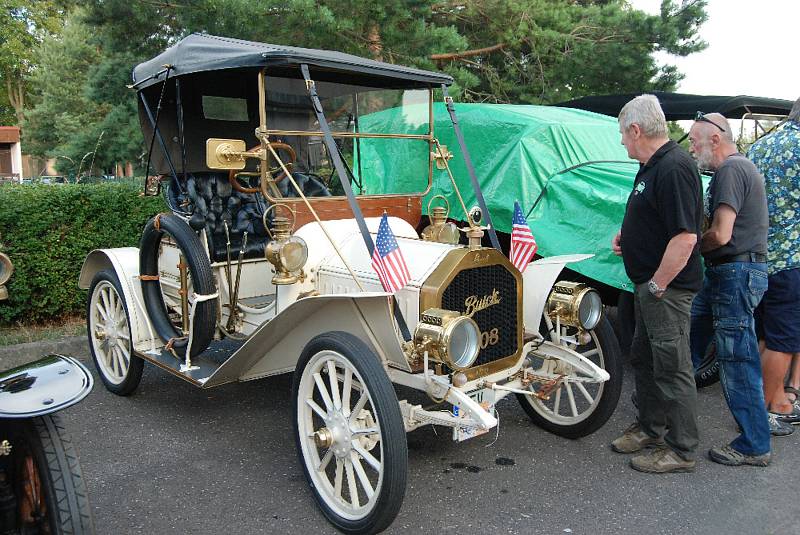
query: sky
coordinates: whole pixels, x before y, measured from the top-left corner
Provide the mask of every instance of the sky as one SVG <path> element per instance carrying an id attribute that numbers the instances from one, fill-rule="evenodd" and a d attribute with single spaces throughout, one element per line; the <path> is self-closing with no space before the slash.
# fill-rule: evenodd
<path id="1" fill-rule="evenodd" d="M 745 95 L 786 99 L 793 101 L 800 97 L 800 71 L 797 67 L 800 49 L 800 0 L 709 0 L 706 10 L 709 17 L 700 30 L 700 37 L 710 45 L 703 51 L 683 58 L 662 54 L 655 56 L 660 63 L 674 64 L 685 77 L 679 85 L 678 92 L 711 95 Z M 628 0 L 632 6 L 652 14 L 658 14 L 661 0 Z"/>

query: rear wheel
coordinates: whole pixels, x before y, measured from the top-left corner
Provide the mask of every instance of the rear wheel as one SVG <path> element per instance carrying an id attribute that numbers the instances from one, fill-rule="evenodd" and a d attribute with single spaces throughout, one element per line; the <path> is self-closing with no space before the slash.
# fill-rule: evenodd
<path id="1" fill-rule="evenodd" d="M 27 534 L 89 534 L 94 533 L 88 496 L 76 453 L 59 417 L 53 413 L 42 417 L 20 420 L 5 420 L 0 426 L 0 437 L 7 438 L 11 446 L 11 454 L 3 470 L 16 498 L 16 508 L 15 515 L 19 531 L 11 531 Z"/>
<path id="2" fill-rule="evenodd" d="M 293 389 L 295 436 L 300 462 L 318 505 L 331 523 L 344 533 L 376 533 L 388 527 L 399 512 L 404 497 L 408 468 L 407 445 L 402 417 L 393 387 L 377 356 L 358 338 L 343 332 L 330 332 L 315 337 L 304 349 L 296 368 Z"/>
<path id="3" fill-rule="evenodd" d="M 558 381 L 557 386 L 550 391 L 542 391 L 546 386 L 534 383 L 529 387 L 532 391 L 541 392 L 544 399 L 530 395 L 516 394 L 522 406 L 535 425 L 557 435 L 573 439 L 591 434 L 602 426 L 614 412 L 621 392 L 623 375 L 622 361 L 618 344 L 608 320 L 604 317 L 593 331 L 589 331 L 589 343 L 579 345 L 575 338 L 577 328 L 562 326 L 560 335 L 556 333 L 548 317 L 543 320 L 543 336 L 579 353 L 610 374 L 610 380 L 603 382 L 594 382 L 567 364 L 537 357 L 534 353 L 530 355 L 535 376 L 550 377 Z"/>
<path id="4" fill-rule="evenodd" d="M 135 391 L 141 379 L 144 361 L 134 354 L 128 311 L 119 279 L 114 271 L 103 270 L 96 274 L 91 284 L 89 298 L 87 305 L 87 329 L 91 354 L 100 377 L 107 389 L 115 394 L 125 396 Z"/>

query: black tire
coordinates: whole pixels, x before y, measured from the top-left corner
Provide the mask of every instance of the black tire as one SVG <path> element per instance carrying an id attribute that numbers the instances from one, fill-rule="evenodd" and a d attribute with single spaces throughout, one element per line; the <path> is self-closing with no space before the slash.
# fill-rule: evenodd
<path id="1" fill-rule="evenodd" d="M 629 355 L 635 328 L 634 301 L 632 292 L 620 291 L 617 301 L 617 308 L 616 315 L 615 330 L 621 351 L 623 356 Z"/>
<path id="2" fill-rule="evenodd" d="M 325 516 L 337 529 L 350 534 L 377 533 L 384 530 L 391 524 L 401 508 L 405 492 L 408 469 L 408 456 L 404 425 L 395 391 L 377 355 L 362 341 L 347 332 L 329 332 L 317 336 L 309 342 L 303 350 L 295 371 L 292 393 L 292 401 L 295 441 L 301 466 L 317 503 Z M 312 423 L 313 415 L 307 420 L 300 408 L 306 406 L 308 379 L 306 372 L 323 361 L 326 355 L 340 356 L 355 369 L 360 378 L 353 374 L 353 381 L 358 380 L 368 394 L 369 403 L 373 410 L 380 431 L 372 434 L 379 434 L 381 463 L 380 488 L 372 490 L 377 497 L 371 507 L 361 517 L 347 518 L 339 513 L 325 501 L 331 499 L 328 476 L 323 472 L 321 477 L 312 475 L 310 466 L 317 466 L 314 458 L 319 456 L 321 448 L 303 435 L 308 423 Z M 337 450 L 334 443 L 324 451 Z M 351 399 L 349 405 L 356 400 Z"/>
<path id="3" fill-rule="evenodd" d="M 610 374 L 610 380 L 596 386 L 599 399 L 596 404 L 591 404 L 578 418 L 559 417 L 542 402 L 532 396 L 516 394 L 523 408 L 534 424 L 556 435 L 571 439 L 576 439 L 590 434 L 602 427 L 615 411 L 622 390 L 623 376 L 623 363 L 617 339 L 607 318 L 603 317 L 592 333 L 592 346 L 600 345 L 601 352 L 591 359 Z M 576 349 L 579 353 L 587 352 L 594 347 L 582 346 Z"/>
<path id="4" fill-rule="evenodd" d="M 25 459 L 32 458 L 34 468 L 40 481 L 43 496 L 37 496 L 37 501 L 44 510 L 48 530 L 42 529 L 30 533 L 51 533 L 57 535 L 69 535 L 94 534 L 94 529 L 88 495 L 76 452 L 68 435 L 57 414 L 51 414 L 29 419 L 10 421 L 5 419 L 0 430 L 4 436 L 11 436 L 12 450 L 12 461 L 10 465 L 10 478 L 18 499 L 23 495 L 22 482 Z M 30 532 L 23 529 L 23 533 Z"/>
<path id="5" fill-rule="evenodd" d="M 144 361 L 141 357 L 136 356 L 133 350 L 133 342 L 131 338 L 130 316 L 119 279 L 114 271 L 103 270 L 96 273 L 89 288 L 89 297 L 87 301 L 87 330 L 88 342 L 93 361 L 100 377 L 106 389 L 117 395 L 124 396 L 132 394 L 138 386 L 142 376 Z M 115 291 L 117 297 L 122 304 L 128 336 L 127 343 L 123 341 L 123 355 L 127 349 L 128 364 L 126 372 L 117 375 L 113 374 L 113 368 L 106 359 L 107 355 L 101 348 L 102 343 L 95 335 L 93 328 L 93 317 L 99 292 L 111 290 Z M 109 283 L 112 288 L 108 287 Z"/>
<path id="6" fill-rule="evenodd" d="M 197 235 L 184 220 L 174 214 L 160 214 L 150 220 L 145 227 L 140 243 L 140 274 L 144 276 L 154 276 L 158 274 L 158 250 L 164 232 L 172 236 L 187 262 L 194 290 L 199 295 L 210 295 L 217 291 L 209 259 Z M 160 281 L 143 279 L 141 283 L 144 302 L 149 317 L 158 336 L 164 341 L 174 340 L 172 347 L 179 356 L 185 356 L 188 339 L 176 330 L 169 317 L 161 290 Z M 217 298 L 198 303 L 195 312 L 192 339 L 192 356 L 196 356 L 207 348 L 213 338 L 216 321 Z"/>
<path id="7" fill-rule="evenodd" d="M 712 341 L 709 345 L 702 360 L 695 370 L 695 380 L 697 388 L 704 388 L 713 385 L 719 381 L 719 368 L 720 364 L 716 357 L 716 352 L 715 343 Z"/>

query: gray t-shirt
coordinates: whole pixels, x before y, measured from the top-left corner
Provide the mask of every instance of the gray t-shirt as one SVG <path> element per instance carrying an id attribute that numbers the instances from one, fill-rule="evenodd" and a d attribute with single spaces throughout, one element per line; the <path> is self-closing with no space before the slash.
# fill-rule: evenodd
<path id="1" fill-rule="evenodd" d="M 710 260 L 750 252 L 767 254 L 768 211 L 766 197 L 764 179 L 753 163 L 743 155 L 737 153 L 727 158 L 717 170 L 709 187 L 709 197 L 707 201 L 709 220 L 713 219 L 714 212 L 721 203 L 731 207 L 737 214 L 733 228 L 731 240 L 724 246 L 704 253 L 705 260 Z"/>

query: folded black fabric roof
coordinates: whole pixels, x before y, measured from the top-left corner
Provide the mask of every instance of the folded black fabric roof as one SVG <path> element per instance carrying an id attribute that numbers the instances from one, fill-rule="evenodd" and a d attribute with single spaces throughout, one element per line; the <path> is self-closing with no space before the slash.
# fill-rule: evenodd
<path id="1" fill-rule="evenodd" d="M 152 59 L 135 66 L 132 77 L 137 89 L 142 89 L 165 80 L 164 65 L 172 65 L 171 77 L 216 70 L 270 67 L 290 67 L 294 69 L 303 63 L 340 76 L 345 73 L 356 75 L 361 83 L 370 82 L 379 87 L 412 87 L 430 85 L 452 84 L 453 80 L 449 75 L 380 62 L 340 52 L 268 44 L 197 33 L 188 36 Z"/>
<path id="2" fill-rule="evenodd" d="M 791 109 L 793 102 L 788 100 L 748 96 L 743 95 L 735 96 L 711 96 L 674 93 L 654 91 L 649 93 L 657 97 L 668 120 L 693 120 L 697 111 L 701 111 L 705 113 L 718 112 L 730 119 L 738 119 L 747 113 L 783 115 L 787 115 Z M 616 117 L 626 103 L 642 93 L 627 93 L 625 94 L 590 96 L 559 103 L 552 105 L 563 107 L 582 109 Z"/>

